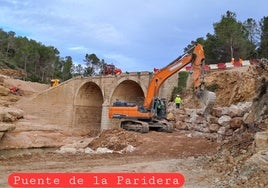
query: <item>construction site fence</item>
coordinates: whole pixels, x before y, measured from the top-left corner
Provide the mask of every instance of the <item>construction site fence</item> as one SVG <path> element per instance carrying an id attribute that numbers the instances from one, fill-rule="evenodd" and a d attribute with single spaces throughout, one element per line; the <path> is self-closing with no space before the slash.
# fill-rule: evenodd
<path id="1" fill-rule="evenodd" d="M 256 64 L 260 61 L 256 60 L 242 60 L 244 61 L 240 61 L 230 62 L 214 64 L 204 65 L 204 69 L 207 71 L 210 70 L 223 69 L 239 67 L 253 65 L 251 64 Z M 187 65 L 184 70 L 184 71 L 187 70 L 185 71 L 190 71 L 192 70 L 192 66 L 191 65 Z"/>

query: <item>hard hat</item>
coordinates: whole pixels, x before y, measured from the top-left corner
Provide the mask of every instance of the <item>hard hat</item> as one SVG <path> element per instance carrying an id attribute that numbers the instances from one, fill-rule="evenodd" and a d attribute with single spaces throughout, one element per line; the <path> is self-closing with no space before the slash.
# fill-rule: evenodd
<path id="1" fill-rule="evenodd" d="M 178 93 L 177 96 L 180 96 Z"/>

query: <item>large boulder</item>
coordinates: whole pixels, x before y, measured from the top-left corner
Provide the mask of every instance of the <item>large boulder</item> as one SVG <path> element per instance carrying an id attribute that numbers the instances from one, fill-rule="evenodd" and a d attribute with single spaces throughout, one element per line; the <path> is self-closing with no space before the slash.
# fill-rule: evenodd
<path id="1" fill-rule="evenodd" d="M 230 122 L 230 127 L 235 130 L 239 128 L 244 125 L 244 122 L 242 117 L 235 117 L 231 119 Z"/>
<path id="2" fill-rule="evenodd" d="M 259 152 L 258 151 L 266 150 L 267 152 L 268 148 L 268 131 L 264 131 L 262 132 L 257 132 L 255 135 L 255 142 L 254 140 L 255 151 Z"/>
<path id="3" fill-rule="evenodd" d="M 15 108 L 7 107 L 0 107 L 0 122 L 13 122 L 18 120 L 19 119 L 23 118 L 23 111 L 19 109 Z"/>
<path id="4" fill-rule="evenodd" d="M 15 129 L 15 125 L 5 123 L 1 123 L 0 121 L 0 142 L 2 138 L 6 132 L 11 131 Z"/>
<path id="5" fill-rule="evenodd" d="M 222 126 L 226 126 L 227 127 L 228 126 L 230 121 L 231 121 L 232 118 L 231 117 L 227 115 L 225 115 L 221 116 L 218 120 L 218 124 L 220 124 Z"/>
<path id="6" fill-rule="evenodd" d="M 12 132 L 5 133 L 5 137 L 1 140 L 0 145 L 0 150 L 2 149 L 6 149 L 27 148 L 32 148 L 51 147 L 59 147 L 63 145 L 64 145 L 64 140 L 66 139 L 66 135 L 65 135 L 60 132 L 36 131 L 10 131 Z"/>

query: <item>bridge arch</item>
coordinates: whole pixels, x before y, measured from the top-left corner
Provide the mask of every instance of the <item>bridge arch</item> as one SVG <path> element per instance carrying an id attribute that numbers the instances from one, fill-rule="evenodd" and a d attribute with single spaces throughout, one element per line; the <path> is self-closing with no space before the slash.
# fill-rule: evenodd
<path id="1" fill-rule="evenodd" d="M 91 81 L 88 81 L 81 84 L 76 93 L 73 106 L 74 110 L 73 123 L 73 128 L 77 131 L 87 134 L 93 135 L 93 136 L 98 134 L 101 130 L 101 123 L 102 105 L 104 101 L 103 93 L 100 87 L 95 83 Z"/>
<path id="2" fill-rule="evenodd" d="M 121 79 L 123 80 L 119 80 L 117 86 L 112 90 L 110 100 L 110 105 L 117 99 L 122 100 L 120 101 L 134 102 L 138 104 L 138 105 L 142 105 L 144 100 L 145 94 L 146 89 L 140 85 L 137 81 L 128 79 Z"/>

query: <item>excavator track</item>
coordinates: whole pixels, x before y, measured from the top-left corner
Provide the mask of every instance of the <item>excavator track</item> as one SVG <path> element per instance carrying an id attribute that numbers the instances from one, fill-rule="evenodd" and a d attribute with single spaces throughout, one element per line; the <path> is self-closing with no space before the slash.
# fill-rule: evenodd
<path id="1" fill-rule="evenodd" d="M 173 124 L 172 124 L 169 122 L 165 120 L 153 120 L 153 121 L 149 123 L 149 128 L 150 130 L 154 130 L 159 132 L 163 132 L 172 133 L 174 129 Z"/>
<path id="2" fill-rule="evenodd" d="M 146 122 L 135 120 L 130 119 L 126 119 L 121 121 L 121 128 L 125 129 L 125 130 L 138 132 L 143 133 L 148 133 L 149 131 L 149 124 Z"/>
<path id="3" fill-rule="evenodd" d="M 165 120 L 153 120 L 149 122 L 140 121 L 131 119 L 125 119 L 121 121 L 121 128 L 125 129 L 125 130 L 138 132 L 143 133 L 147 133 L 151 130 L 162 132 L 166 132 L 169 133 L 173 132 L 174 128 L 172 124 L 169 122 Z"/>

